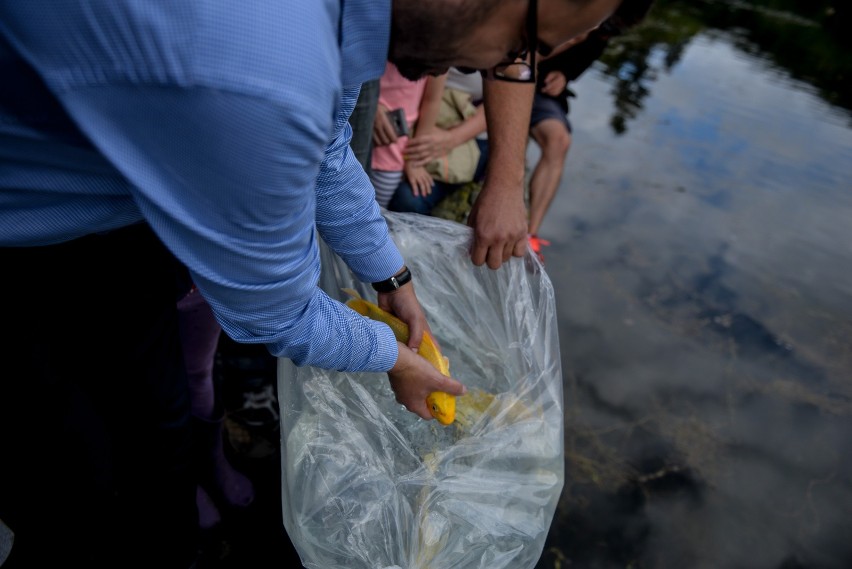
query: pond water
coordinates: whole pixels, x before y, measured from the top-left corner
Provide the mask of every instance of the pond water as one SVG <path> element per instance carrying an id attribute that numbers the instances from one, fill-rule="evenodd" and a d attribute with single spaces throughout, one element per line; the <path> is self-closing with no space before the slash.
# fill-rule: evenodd
<path id="1" fill-rule="evenodd" d="M 540 233 L 553 244 L 545 249 L 546 269 L 556 289 L 566 404 L 566 483 L 539 568 L 852 568 L 852 117 L 839 79 L 852 67 L 848 49 L 836 49 L 832 62 L 798 60 L 783 39 L 821 37 L 822 50 L 801 43 L 803 57 L 830 54 L 822 20 L 783 9 L 785 2 L 764 2 L 765 7 L 717 2 L 667 2 L 657 6 L 648 21 L 575 82 L 570 116 L 575 132 L 562 183 Z"/>

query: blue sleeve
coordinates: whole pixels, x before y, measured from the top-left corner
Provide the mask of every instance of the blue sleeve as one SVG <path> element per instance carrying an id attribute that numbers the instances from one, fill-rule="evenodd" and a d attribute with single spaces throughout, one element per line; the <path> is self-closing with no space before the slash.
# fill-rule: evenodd
<path id="1" fill-rule="evenodd" d="M 375 198 L 375 191 L 367 175 L 351 150 L 351 127 L 347 119 L 358 97 L 358 88 L 344 90 L 335 123 L 337 135 L 327 149 L 325 159 L 321 166 L 317 183 L 317 227 L 326 242 L 347 264 L 362 282 L 373 282 L 386 279 L 399 271 L 404 261 L 397 248 L 389 236 L 388 229 Z"/>
<path id="2" fill-rule="evenodd" d="M 50 30 L 32 28 L 33 37 L 24 37 L 29 57 L 84 134 L 130 182 L 135 202 L 160 238 L 190 270 L 227 334 L 239 342 L 265 343 L 274 355 L 289 357 L 298 365 L 308 364 L 331 369 L 385 371 L 395 363 L 398 348 L 386 328 L 368 322 L 318 289 L 319 259 L 314 220 L 320 211 L 330 218 L 345 214 L 344 203 L 317 205 L 317 181 L 332 133 L 340 92 L 337 13 L 327 14 L 313 4 L 289 8 L 270 3 L 280 15 L 260 10 L 238 10 L 222 15 L 208 2 L 204 14 L 182 14 L 176 30 L 168 26 L 175 17 L 168 10 L 151 14 L 148 4 L 101 2 L 96 19 L 88 13 L 74 13 L 82 22 L 79 37 L 62 36 L 51 42 L 35 37 Z M 331 231 L 338 243 L 367 223 L 371 235 L 380 233 L 376 219 L 367 215 Z M 388 240 L 354 264 L 367 276 L 386 246 Z M 343 168 L 335 186 L 345 188 L 352 173 Z M 299 58 L 287 56 L 300 41 L 306 46 Z M 161 27 L 153 26 L 150 18 L 162 18 Z M 186 23 L 199 22 L 200 30 Z"/>

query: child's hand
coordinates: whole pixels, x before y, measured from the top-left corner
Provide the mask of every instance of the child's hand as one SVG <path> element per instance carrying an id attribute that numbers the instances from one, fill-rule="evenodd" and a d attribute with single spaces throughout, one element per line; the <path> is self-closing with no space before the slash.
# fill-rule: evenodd
<path id="1" fill-rule="evenodd" d="M 416 136 L 408 141 L 404 153 L 406 160 L 415 166 L 422 166 L 434 159 L 449 153 L 454 147 L 454 143 L 451 131 L 442 129 L 437 129 L 428 133 Z"/>
<path id="2" fill-rule="evenodd" d="M 391 144 L 397 141 L 395 130 L 390 120 L 387 116 L 388 109 L 384 105 L 378 104 L 373 127 L 373 144 L 376 146 L 383 146 Z"/>
<path id="3" fill-rule="evenodd" d="M 562 72 L 554 70 L 548 73 L 545 78 L 543 86 L 541 90 L 542 93 L 553 97 L 557 97 L 563 93 L 567 86 L 567 81 L 566 77 Z"/>
<path id="4" fill-rule="evenodd" d="M 404 169 L 405 175 L 411 187 L 414 196 L 426 196 L 430 195 L 432 191 L 433 179 L 423 166 L 416 166 L 406 163 Z"/>

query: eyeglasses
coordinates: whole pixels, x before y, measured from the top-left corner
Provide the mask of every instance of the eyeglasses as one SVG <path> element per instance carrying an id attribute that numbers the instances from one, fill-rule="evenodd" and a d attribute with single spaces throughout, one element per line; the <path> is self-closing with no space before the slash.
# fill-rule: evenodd
<path id="1" fill-rule="evenodd" d="M 509 54 L 506 60 L 490 69 L 482 71 L 483 78 L 513 82 L 524 83 L 536 83 L 536 51 L 546 56 L 553 50 L 538 40 L 537 11 L 537 0 L 529 0 L 526 22 L 526 46 L 516 54 Z"/>

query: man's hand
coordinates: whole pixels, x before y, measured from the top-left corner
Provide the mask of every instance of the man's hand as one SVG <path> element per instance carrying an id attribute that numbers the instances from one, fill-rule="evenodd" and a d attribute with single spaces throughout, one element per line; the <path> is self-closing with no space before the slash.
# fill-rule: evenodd
<path id="1" fill-rule="evenodd" d="M 409 331 L 408 347 L 415 351 L 419 348 L 424 332 L 431 331 L 421 306 L 415 294 L 413 282 L 409 282 L 393 292 L 377 294 L 377 305 L 384 310 L 396 316 L 408 325 Z"/>
<path id="2" fill-rule="evenodd" d="M 463 385 L 456 380 L 443 375 L 425 359 L 416 354 L 403 344 L 398 342 L 399 354 L 396 364 L 388 373 L 391 386 L 396 396 L 396 400 L 403 405 L 411 412 L 416 414 L 422 418 L 428 420 L 433 418 L 426 402 L 426 398 L 433 392 L 441 391 L 458 396 L 463 395 L 466 390 Z"/>
<path id="3" fill-rule="evenodd" d="M 393 292 L 378 294 L 378 306 L 395 315 L 408 324 L 410 336 L 407 345 L 398 342 L 399 353 L 396 364 L 388 373 L 391 385 L 397 400 L 410 411 L 427 420 L 433 418 L 425 400 L 432 392 L 441 391 L 454 395 L 462 395 L 465 391 L 464 386 L 456 380 L 445 376 L 424 358 L 416 354 L 425 332 L 431 332 L 422 309 L 414 291 L 414 284 L 410 282 Z"/>
<path id="4" fill-rule="evenodd" d="M 490 269 L 497 269 L 513 256 L 522 257 L 527 250 L 527 219 L 523 193 L 518 191 L 512 182 L 507 183 L 502 179 L 488 177 L 483 185 L 483 189 L 472 206 L 467 224 L 474 229 L 474 240 L 471 250 L 471 261 L 479 267 L 485 262 Z"/>

